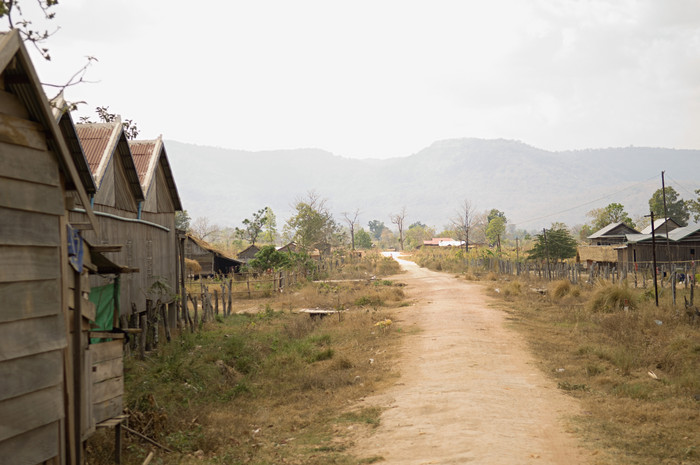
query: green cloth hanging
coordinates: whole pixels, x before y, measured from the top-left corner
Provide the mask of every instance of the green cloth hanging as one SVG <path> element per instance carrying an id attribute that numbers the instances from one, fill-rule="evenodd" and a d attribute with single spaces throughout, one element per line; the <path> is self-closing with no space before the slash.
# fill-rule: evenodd
<path id="1" fill-rule="evenodd" d="M 119 309 L 119 282 L 117 279 L 114 283 L 92 288 L 89 295 L 89 301 L 93 303 L 96 307 L 96 318 L 94 322 L 96 326 L 95 330 L 110 331 L 113 329 L 113 321 L 115 308 Z M 104 342 L 112 339 L 91 338 L 91 343 Z"/>

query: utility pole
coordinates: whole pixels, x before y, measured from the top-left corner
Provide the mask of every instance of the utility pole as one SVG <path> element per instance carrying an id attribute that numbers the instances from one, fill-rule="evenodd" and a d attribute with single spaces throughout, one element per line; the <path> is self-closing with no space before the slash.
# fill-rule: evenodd
<path id="1" fill-rule="evenodd" d="M 657 273 L 656 269 L 657 267 L 655 247 L 656 243 L 655 239 L 654 216 L 653 211 L 650 211 L 650 215 L 645 216 L 651 218 L 652 231 L 651 229 L 652 239 L 652 247 L 653 269 L 654 284 L 655 298 L 655 302 L 657 307 L 659 306 L 658 299 Z"/>
<path id="2" fill-rule="evenodd" d="M 516 237 L 516 275 L 519 275 L 520 273 L 519 260 L 519 239 L 520 238 Z"/>
<path id="3" fill-rule="evenodd" d="M 544 228 L 543 228 L 543 235 L 545 247 L 547 266 L 547 272 L 548 278 L 551 282 L 552 276 L 551 277 L 550 259 L 548 245 L 546 233 L 546 229 Z"/>
<path id="4" fill-rule="evenodd" d="M 668 219 L 666 199 L 665 192 L 665 171 L 661 171 L 662 185 L 662 193 L 664 210 L 665 226 L 666 248 L 669 277 L 670 279 L 672 265 L 671 261 L 670 246 L 668 228 Z M 673 282 L 672 285 L 676 285 Z M 675 306 L 675 300 L 674 303 Z"/>

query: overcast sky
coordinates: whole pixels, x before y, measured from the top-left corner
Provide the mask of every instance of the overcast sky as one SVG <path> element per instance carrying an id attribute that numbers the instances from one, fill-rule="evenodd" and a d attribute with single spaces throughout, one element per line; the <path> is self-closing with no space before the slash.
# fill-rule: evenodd
<path id="1" fill-rule="evenodd" d="M 556 150 L 636 145 L 700 149 L 700 3 L 696 0 L 526 1 L 522 0 L 396 1 L 302 1 L 61 0 L 53 23 L 61 28 L 48 42 L 53 61 L 34 60 L 42 82 L 64 83 L 83 64 L 86 54 L 97 57 L 86 78 L 97 82 L 67 89 L 67 100 L 88 102 L 80 114 L 87 114 L 98 104 L 137 122 L 143 138 L 163 137 L 184 142 L 248 150 L 316 147 L 347 157 L 381 158 L 411 155 L 439 139 L 466 137 L 515 139 L 543 149 Z"/>

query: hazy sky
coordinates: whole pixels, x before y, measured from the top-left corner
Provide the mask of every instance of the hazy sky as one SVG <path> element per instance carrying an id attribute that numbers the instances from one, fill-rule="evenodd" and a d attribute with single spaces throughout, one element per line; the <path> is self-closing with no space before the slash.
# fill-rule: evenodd
<path id="1" fill-rule="evenodd" d="M 47 64 L 35 58 L 41 80 L 60 84 L 82 65 L 87 54 L 98 58 L 86 77 L 99 83 L 76 86 L 66 92 L 67 100 L 88 102 L 81 115 L 102 104 L 138 123 L 143 138 L 163 137 L 185 142 L 249 150 L 314 147 L 352 158 L 409 156 L 439 139 L 466 137 L 515 139 L 542 148 L 552 150 L 634 145 L 700 149 L 700 3 L 696 0 L 624 0 L 368 1 L 302 1 L 61 0 L 53 23 L 61 28 L 48 43 L 53 60 Z"/>

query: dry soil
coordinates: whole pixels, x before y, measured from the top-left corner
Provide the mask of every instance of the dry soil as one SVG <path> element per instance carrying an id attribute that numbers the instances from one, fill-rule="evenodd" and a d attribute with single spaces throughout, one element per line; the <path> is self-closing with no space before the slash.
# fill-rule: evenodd
<path id="1" fill-rule="evenodd" d="M 580 411 L 575 399 L 565 396 L 551 379 L 537 369 L 522 337 L 507 325 L 507 314 L 489 305 L 489 299 L 481 285 L 421 268 L 409 261 L 399 260 L 406 273 L 396 279 L 406 282 L 408 295 L 415 303 L 398 311 L 394 325 L 407 333 L 399 359 L 400 379 L 386 391 L 363 400 L 360 406 L 376 405 L 385 408 L 378 428 L 356 441 L 353 453 L 360 458 L 382 457 L 387 464 L 553 464 L 572 465 L 589 463 L 590 453 L 581 447 L 568 425 L 569 420 Z"/>

